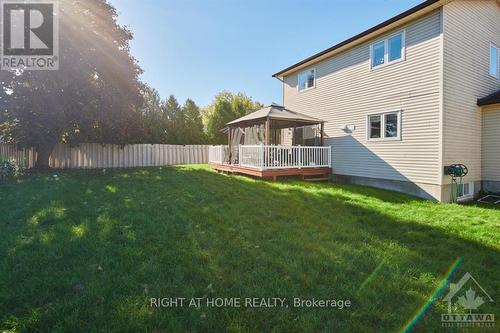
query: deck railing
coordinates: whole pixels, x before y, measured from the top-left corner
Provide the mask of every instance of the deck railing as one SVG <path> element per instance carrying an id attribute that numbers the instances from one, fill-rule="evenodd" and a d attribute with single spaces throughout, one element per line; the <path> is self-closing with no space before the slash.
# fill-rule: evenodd
<path id="1" fill-rule="evenodd" d="M 226 163 L 226 154 L 227 146 L 210 146 L 209 149 L 209 162 L 211 163 L 215 163 L 222 164 Z"/>
<path id="2" fill-rule="evenodd" d="M 303 146 L 262 145 L 238 145 L 237 156 L 232 156 L 233 165 L 261 170 L 272 169 L 299 168 L 297 169 L 306 168 L 331 167 L 331 147 Z M 210 146 L 209 159 L 211 163 L 230 164 L 228 156 L 225 156 L 227 150 L 227 146 Z"/>

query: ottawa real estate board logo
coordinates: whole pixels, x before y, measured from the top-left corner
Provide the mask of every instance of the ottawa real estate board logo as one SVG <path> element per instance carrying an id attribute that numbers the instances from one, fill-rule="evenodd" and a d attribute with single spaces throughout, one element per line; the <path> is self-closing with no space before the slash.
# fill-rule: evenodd
<path id="1" fill-rule="evenodd" d="M 443 300 L 448 303 L 448 312 L 441 315 L 442 323 L 442 327 L 495 327 L 495 315 L 492 313 L 483 313 L 480 309 L 486 302 L 493 302 L 492 298 L 470 273 L 467 272 L 456 284 L 450 284 L 450 290 Z"/>
<path id="2" fill-rule="evenodd" d="M 59 65 L 58 62 L 59 45 L 58 2 L 54 0 L 0 0 L 0 50 L 0 70 L 57 70 Z"/>

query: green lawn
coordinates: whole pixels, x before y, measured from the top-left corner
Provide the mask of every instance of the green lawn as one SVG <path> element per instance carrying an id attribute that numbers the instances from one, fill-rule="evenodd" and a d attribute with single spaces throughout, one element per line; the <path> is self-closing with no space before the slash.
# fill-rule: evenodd
<path id="1" fill-rule="evenodd" d="M 500 317 L 500 250 L 500 211 L 493 206 L 445 205 L 419 200 L 400 194 L 353 185 L 311 184 L 291 180 L 273 183 L 240 176 L 221 176 L 204 166 L 96 171 L 71 171 L 32 175 L 16 183 L 0 186 L 0 331 L 53 332 L 143 332 L 197 332 L 204 331 L 257 332 L 261 331 L 292 332 L 396 332 L 401 330 L 427 302 L 455 260 L 462 257 L 453 282 L 469 271 L 497 302 L 481 305 L 481 312 L 492 312 Z M 289 303 L 293 298 L 350 299 L 353 306 L 343 309 L 289 308 L 206 308 L 150 308 L 150 297 L 285 297 Z M 446 303 L 439 301 L 432 305 L 415 327 L 415 331 L 428 332 L 441 330 L 440 314 L 446 311 Z"/>

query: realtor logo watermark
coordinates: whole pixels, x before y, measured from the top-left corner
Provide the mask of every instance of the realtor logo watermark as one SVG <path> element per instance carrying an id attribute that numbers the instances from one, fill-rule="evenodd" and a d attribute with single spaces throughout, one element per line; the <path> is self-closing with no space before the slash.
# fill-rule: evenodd
<path id="1" fill-rule="evenodd" d="M 457 284 L 450 284 L 450 291 L 443 299 L 448 305 L 448 312 L 441 315 L 442 327 L 495 327 L 495 316 L 491 313 L 481 313 L 479 309 L 485 302 L 493 302 L 493 300 L 472 275 L 467 272 L 460 280 Z"/>
<path id="2" fill-rule="evenodd" d="M 0 41 L 1 45 L 0 56 L 1 60 L 0 65 L 0 70 L 57 70 L 59 65 L 58 61 L 59 43 L 58 2 L 54 0 L 0 0 Z"/>

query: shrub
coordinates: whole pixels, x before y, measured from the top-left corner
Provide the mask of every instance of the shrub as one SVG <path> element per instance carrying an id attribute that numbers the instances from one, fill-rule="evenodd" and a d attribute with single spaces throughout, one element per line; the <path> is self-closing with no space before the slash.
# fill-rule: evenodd
<path id="1" fill-rule="evenodd" d="M 6 160 L 0 159 L 0 183 L 3 182 L 13 179 L 19 176 L 22 172 L 22 167 L 16 162 L 12 160 Z"/>

